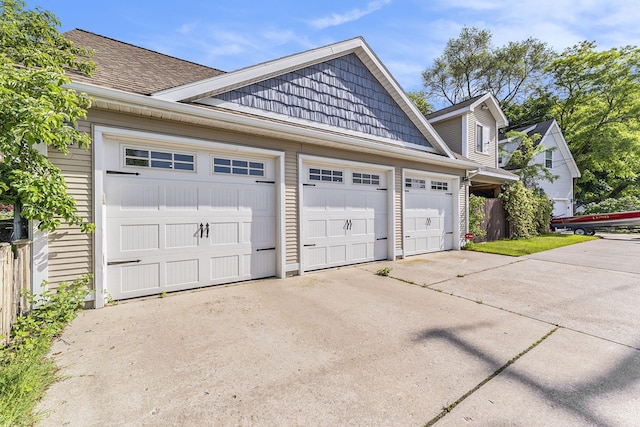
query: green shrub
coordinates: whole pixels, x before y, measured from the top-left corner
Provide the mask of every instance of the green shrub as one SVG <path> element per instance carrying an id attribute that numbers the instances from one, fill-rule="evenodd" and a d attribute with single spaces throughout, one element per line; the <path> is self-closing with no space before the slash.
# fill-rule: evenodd
<path id="1" fill-rule="evenodd" d="M 484 210 L 485 198 L 471 194 L 469 196 L 469 232 L 473 234 L 474 238 L 478 238 L 486 236 L 486 231 L 482 229 L 481 225 L 484 219 Z"/>
<path id="2" fill-rule="evenodd" d="M 50 350 L 52 338 L 59 335 L 67 324 L 77 315 L 77 311 L 82 308 L 87 293 L 91 276 L 82 276 L 70 284 L 62 283 L 55 293 L 47 290 L 38 296 L 28 295 L 28 301 L 35 305 L 28 315 L 19 317 L 13 325 L 10 344 L 0 349 L 0 425 L 32 425 L 38 420 L 33 410 L 45 391 L 55 380 L 55 364 L 45 357 Z"/>
<path id="3" fill-rule="evenodd" d="M 507 218 L 512 227 L 512 238 L 529 238 L 545 232 L 550 223 L 552 208 L 552 202 L 543 194 L 539 194 L 532 190 L 525 188 L 521 181 L 517 181 L 508 185 L 507 189 L 500 195 L 505 209 L 507 213 Z"/>

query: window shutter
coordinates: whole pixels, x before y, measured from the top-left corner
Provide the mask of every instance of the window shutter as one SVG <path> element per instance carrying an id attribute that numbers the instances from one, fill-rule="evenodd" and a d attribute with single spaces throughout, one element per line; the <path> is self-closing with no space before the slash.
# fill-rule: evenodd
<path id="1" fill-rule="evenodd" d="M 483 125 L 482 129 L 483 147 L 484 148 L 482 148 L 485 153 L 489 151 L 490 134 L 490 130 L 489 127 L 484 127 Z"/>

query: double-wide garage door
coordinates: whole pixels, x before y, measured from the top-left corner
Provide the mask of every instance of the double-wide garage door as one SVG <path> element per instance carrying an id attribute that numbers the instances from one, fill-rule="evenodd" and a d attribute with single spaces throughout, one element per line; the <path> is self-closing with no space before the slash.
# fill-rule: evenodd
<path id="1" fill-rule="evenodd" d="M 203 286 L 272 276 L 276 275 L 276 216 L 275 161 L 271 158 L 231 153 L 157 147 L 112 142 L 105 145 L 106 165 L 105 182 L 107 261 L 107 290 L 115 300 Z"/>
<path id="2" fill-rule="evenodd" d="M 389 219 L 388 213 L 389 199 L 387 171 L 361 165 L 331 164 L 307 162 L 301 170 L 303 186 L 302 227 L 302 251 L 303 269 L 306 271 L 383 259 L 388 259 Z"/>
<path id="3" fill-rule="evenodd" d="M 404 255 L 411 255 L 452 249 L 454 244 L 454 219 L 453 215 L 454 195 L 454 179 L 441 176 L 407 172 L 403 183 L 404 193 L 403 227 L 404 231 Z"/>

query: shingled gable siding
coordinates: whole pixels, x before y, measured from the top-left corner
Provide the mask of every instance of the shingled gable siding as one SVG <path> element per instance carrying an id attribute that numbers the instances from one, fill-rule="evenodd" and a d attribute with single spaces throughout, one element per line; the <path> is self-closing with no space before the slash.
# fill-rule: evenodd
<path id="1" fill-rule="evenodd" d="M 399 106 L 355 54 L 347 55 L 228 92 L 216 95 L 218 99 L 299 119 L 307 120 L 363 133 L 424 146 L 431 147 L 429 142 L 409 119 Z"/>
<path id="2" fill-rule="evenodd" d="M 69 226 L 64 222 L 57 231 L 49 234 L 48 264 L 49 288 L 56 289 L 62 281 L 71 281 L 83 274 L 92 273 L 93 257 L 92 234 L 83 233 L 78 226 Z M 89 221 L 93 221 L 92 212 L 92 164 L 91 149 L 87 151 L 72 145 L 69 155 L 50 149 L 48 155 L 51 162 L 61 170 L 67 184 L 69 193 L 76 200 L 79 213 Z M 90 132 L 90 125 L 86 122 L 79 123 L 79 129 L 84 132 Z"/>

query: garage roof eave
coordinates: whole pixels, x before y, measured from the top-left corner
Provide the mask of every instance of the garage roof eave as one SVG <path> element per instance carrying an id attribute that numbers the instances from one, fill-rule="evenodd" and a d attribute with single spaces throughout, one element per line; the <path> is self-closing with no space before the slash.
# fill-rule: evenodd
<path id="1" fill-rule="evenodd" d="M 255 130 L 261 135 L 281 138 L 286 135 L 291 139 L 341 148 L 345 148 L 403 159 L 410 160 L 462 170 L 477 170 L 479 165 L 473 162 L 456 159 L 413 148 L 377 142 L 344 134 L 325 132 L 319 129 L 297 126 L 224 110 L 211 109 L 189 104 L 173 102 L 85 83 L 73 82 L 67 86 L 77 91 L 86 93 L 93 98 L 94 106 L 124 113 L 142 115 L 155 118 L 165 118 L 170 120 L 187 122 L 202 125 L 211 125 L 225 129 L 245 132 L 249 129 Z"/>

